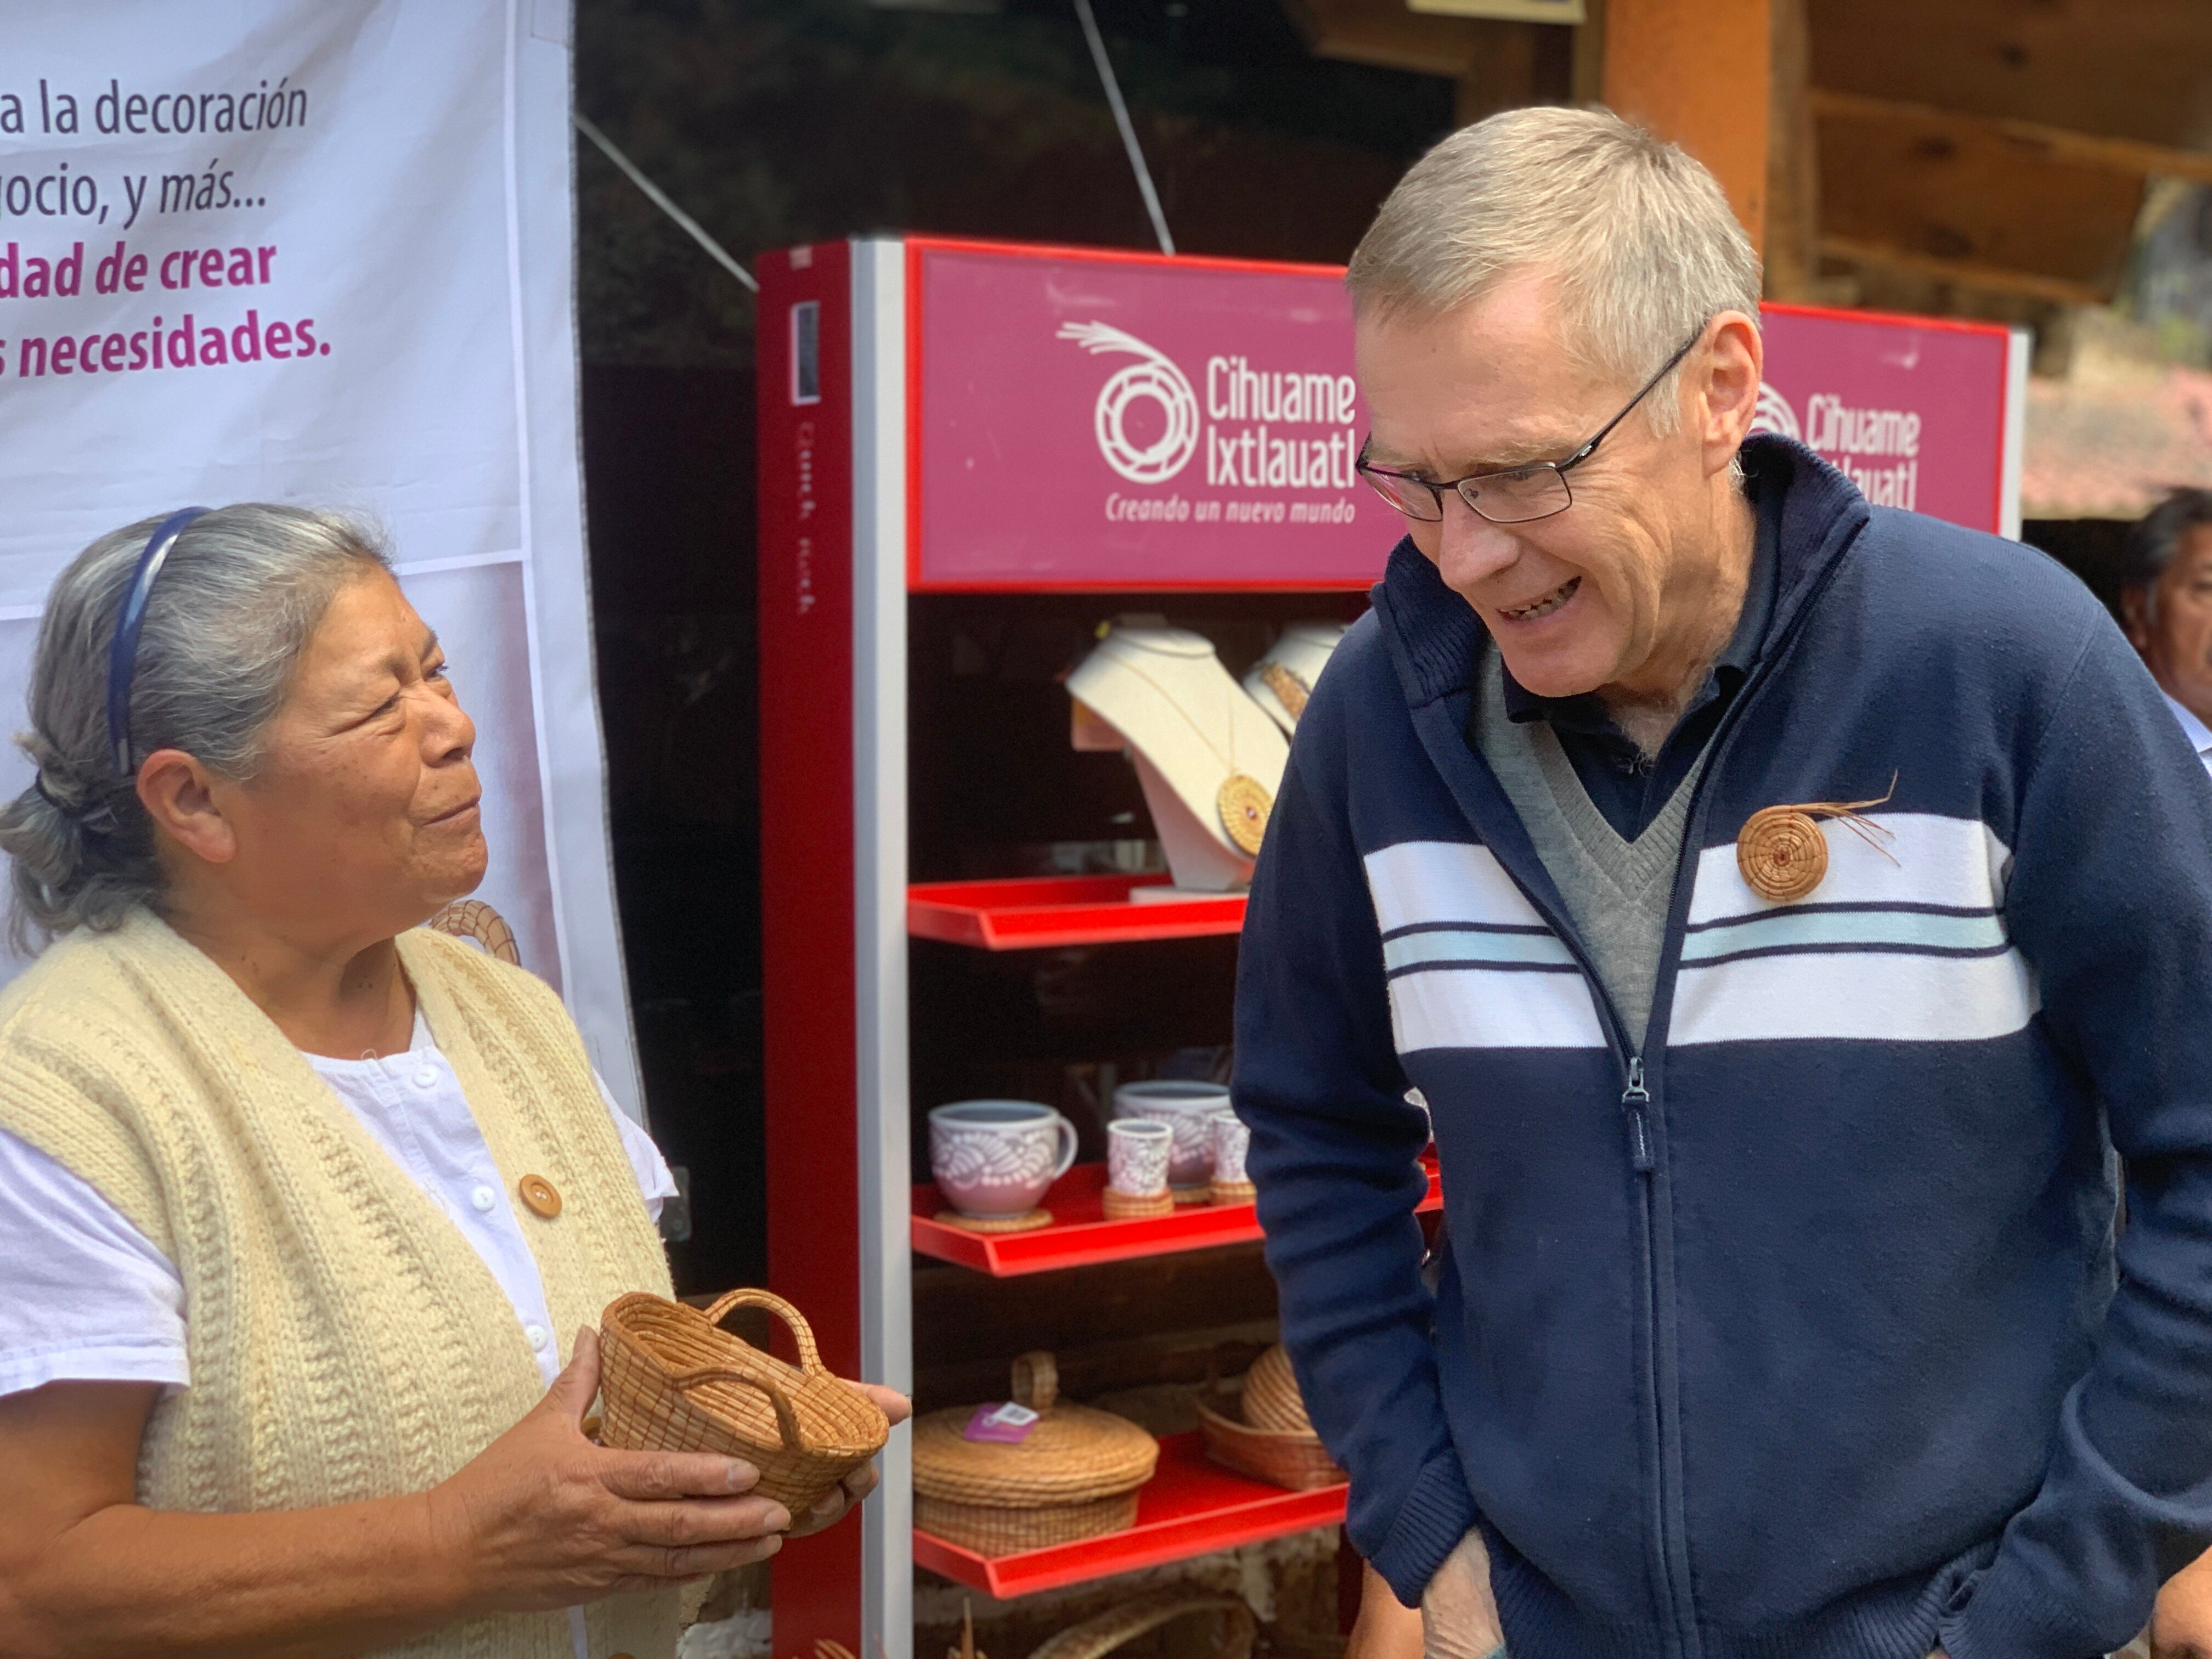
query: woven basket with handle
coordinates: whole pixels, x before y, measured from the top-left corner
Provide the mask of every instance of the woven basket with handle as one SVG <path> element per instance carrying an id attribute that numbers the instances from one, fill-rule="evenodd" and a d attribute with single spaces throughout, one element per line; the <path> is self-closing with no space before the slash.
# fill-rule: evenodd
<path id="1" fill-rule="evenodd" d="M 1101 1535 L 1134 1524 L 1138 1492 L 1158 1466 L 1158 1443 L 1140 1427 L 1117 1415 L 1058 1401 L 1056 1368 L 1049 1353 L 1024 1354 L 1014 1363 L 1012 1400 L 1040 1415 L 1019 1444 L 966 1438 L 974 1407 L 933 1413 L 915 1423 L 913 1447 L 915 1526 L 934 1536 L 991 1558 Z"/>
<path id="2" fill-rule="evenodd" d="M 1161 1591 L 1108 1610 L 1052 1637 L 1031 1653 L 1030 1659 L 1098 1659 L 1143 1635 L 1180 1619 L 1204 1616 L 1218 1621 L 1212 1650 L 1218 1659 L 1249 1659 L 1256 1629 L 1255 1617 L 1243 1600 L 1230 1595 L 1198 1594 L 1185 1589 Z"/>
<path id="3" fill-rule="evenodd" d="M 810 1326 L 794 1307 L 764 1290 L 732 1290 L 703 1311 L 642 1291 L 623 1296 L 610 1304 L 602 1316 L 602 1442 L 619 1449 L 702 1451 L 742 1458 L 760 1470 L 755 1494 L 775 1499 L 799 1518 L 882 1449 L 889 1436 L 889 1421 L 872 1401 L 823 1367 Z M 765 1308 L 791 1328 L 801 1360 L 796 1368 L 720 1328 L 721 1319 L 737 1307 Z"/>

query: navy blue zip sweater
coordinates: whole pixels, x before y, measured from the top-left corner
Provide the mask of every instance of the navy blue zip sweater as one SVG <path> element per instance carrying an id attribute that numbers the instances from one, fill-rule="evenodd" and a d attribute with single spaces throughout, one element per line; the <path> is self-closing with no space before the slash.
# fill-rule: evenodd
<path id="1" fill-rule="evenodd" d="M 1481 1527 L 1513 1659 L 1919 1659 L 1940 1641 L 1954 1659 L 2087 1659 L 2137 1632 L 2160 1583 L 2212 1536 L 2212 788 L 2144 669 L 2085 588 L 2034 550 L 1866 502 L 1809 451 L 1761 439 L 1790 476 L 1771 646 L 1719 726 L 1691 810 L 1645 1052 L 1633 1055 L 1552 884 L 1495 778 L 1463 739 L 1480 621 L 1407 543 L 1320 682 L 1299 726 L 1253 888 L 1240 953 L 1235 1080 L 1289 1348 L 1316 1425 L 1352 1477 L 1351 1538 L 1409 1604 L 1467 1529 Z M 1830 819 L 1825 880 L 1793 905 L 1759 898 L 1737 871 L 1736 832 L 1762 806 L 1881 797 L 1875 842 Z M 1432 1109 L 1449 1239 L 1433 1296 L 1419 1278 L 1422 1122 L 1408 1087 Z M 2129 1224 L 2114 1252 L 2112 1146 L 2129 1169 Z"/>

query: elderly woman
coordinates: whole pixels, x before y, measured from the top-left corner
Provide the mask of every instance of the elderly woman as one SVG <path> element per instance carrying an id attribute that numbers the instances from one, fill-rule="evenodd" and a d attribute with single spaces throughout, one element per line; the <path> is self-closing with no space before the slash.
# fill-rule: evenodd
<path id="1" fill-rule="evenodd" d="M 782 1534 L 826 1526 L 874 1482 L 867 1472 L 808 1516 L 747 1494 L 757 1472 L 733 1459 L 602 1449 L 580 1426 L 598 1389 L 597 1314 L 617 1293 L 670 1288 L 652 1212 L 672 1188 L 652 1144 L 611 1110 L 561 1003 L 539 981 L 419 925 L 485 872 L 473 738 L 437 643 L 362 528 L 326 514 L 253 504 L 137 524 L 93 544 L 58 579 L 44 619 L 29 694 L 35 783 L 0 815 L 0 844 L 13 858 L 17 943 L 53 940 L 0 1004 L 0 1654 L 53 1656 L 462 1654 L 489 1659 L 664 1659 L 674 1650 L 684 1583 L 774 1553 Z M 896 1421 L 906 1402 L 871 1390 Z"/>

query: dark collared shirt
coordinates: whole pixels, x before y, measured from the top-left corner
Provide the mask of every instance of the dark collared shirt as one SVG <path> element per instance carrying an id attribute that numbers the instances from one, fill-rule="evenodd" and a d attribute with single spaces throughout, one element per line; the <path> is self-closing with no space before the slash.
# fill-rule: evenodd
<path id="1" fill-rule="evenodd" d="M 1784 490 L 1779 478 L 1763 482 L 1754 472 L 1747 488 L 1757 514 L 1754 557 L 1739 620 L 1734 633 L 1656 757 L 1648 757 L 1616 726 L 1595 693 L 1558 698 L 1543 698 L 1523 689 L 1502 663 L 1504 707 L 1516 724 L 1541 720 L 1550 724 L 1589 797 L 1618 834 L 1632 842 L 1650 825 L 1684 781 L 1763 652 L 1775 605 L 1778 564 L 1778 547 Z"/>

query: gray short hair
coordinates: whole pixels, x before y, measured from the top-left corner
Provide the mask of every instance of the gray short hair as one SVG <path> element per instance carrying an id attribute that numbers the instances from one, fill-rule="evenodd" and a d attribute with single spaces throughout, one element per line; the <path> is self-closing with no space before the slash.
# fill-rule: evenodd
<path id="1" fill-rule="evenodd" d="M 2123 591 L 2142 592 L 2145 623 L 2154 623 L 2157 613 L 2156 596 L 2159 581 L 2179 550 L 2184 538 L 2194 528 L 2212 524 L 2212 489 L 2183 488 L 2173 489 L 2165 500 L 2129 528 L 2124 545 Z"/>
<path id="2" fill-rule="evenodd" d="M 367 573 L 391 568 L 383 536 L 374 526 L 344 515 L 281 505 L 240 504 L 208 512 L 178 535 L 153 586 L 142 627 L 129 706 L 132 755 L 181 749 L 224 778 L 249 779 L 259 769 L 266 727 L 283 704 L 301 653 L 336 593 Z M 136 794 L 134 776 L 117 770 L 107 733 L 107 663 L 119 608 L 157 516 L 118 529 L 88 545 L 55 580 L 41 623 L 27 697 L 32 727 L 16 740 L 38 769 L 35 784 L 0 811 L 0 847 L 13 860 L 9 942 L 20 954 L 76 927 L 112 928 L 137 904 L 158 904 L 164 885 L 150 821 Z"/>
<path id="3" fill-rule="evenodd" d="M 1630 384 L 1650 375 L 1702 324 L 1721 311 L 1742 311 L 1757 322 L 1761 276 L 1758 255 L 1712 175 L 1685 151 L 1601 108 L 1531 107 L 1504 112 L 1448 137 L 1416 163 L 1387 198 L 1352 256 L 1346 280 L 1359 315 L 1443 314 L 1480 299 L 1504 280 L 1532 270 L 1553 274 L 1559 282 L 1565 349 L 1583 368 Z M 1656 430 L 1671 430 L 1676 414 L 1671 378 L 1644 405 Z"/>

